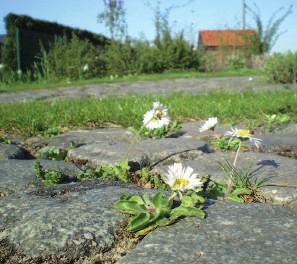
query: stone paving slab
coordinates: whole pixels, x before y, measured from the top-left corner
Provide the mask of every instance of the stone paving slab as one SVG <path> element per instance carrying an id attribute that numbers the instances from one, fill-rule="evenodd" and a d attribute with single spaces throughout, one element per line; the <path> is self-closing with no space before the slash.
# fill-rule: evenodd
<path id="1" fill-rule="evenodd" d="M 252 173 L 252 181 L 256 178 L 263 179 L 263 178 L 269 180 L 265 183 L 270 186 L 260 188 L 259 191 L 274 203 L 290 203 L 297 200 L 297 160 L 295 159 L 288 158 L 269 153 L 257 153 L 245 152 L 239 154 L 238 165 L 239 167 L 249 171 Z M 220 167 L 219 162 L 223 162 L 227 160 L 232 163 L 235 153 L 226 153 L 214 152 L 216 153 L 203 154 L 195 158 L 195 160 L 187 161 L 183 162 L 184 165 L 191 167 L 202 176 L 209 175 L 213 180 L 221 182 L 227 182 L 227 178 L 225 176 L 223 171 Z M 157 172 L 163 175 L 167 172 L 168 166 L 171 162 L 167 162 L 166 165 L 160 164 L 153 169 L 154 172 Z"/>
<path id="2" fill-rule="evenodd" d="M 297 156 L 297 124 L 292 124 L 281 126 L 276 129 L 273 133 L 265 132 L 256 130 L 256 132 L 254 136 L 262 140 L 260 151 L 265 152 L 271 152 L 276 153 L 289 152 Z M 204 140 L 207 144 L 209 133 L 208 131 L 200 133 L 199 129 L 204 122 L 205 121 L 196 121 L 192 122 L 183 123 L 181 131 L 175 134 L 174 137 L 179 138 L 183 138 Z M 225 135 L 226 131 L 230 131 L 231 126 L 219 124 L 215 131 L 219 135 Z M 246 141 L 245 144 L 250 150 L 258 151 L 254 145 Z"/>
<path id="3" fill-rule="evenodd" d="M 264 204 L 242 204 L 221 202 L 217 201 L 209 206 L 206 210 L 207 218 L 202 220 L 195 218 L 183 220 L 178 223 L 168 227 L 160 228 L 146 236 L 137 247 L 126 256 L 116 263 L 121 264 L 141 264 L 145 263 L 154 264 L 174 263 L 185 264 L 195 263 L 210 264 L 240 263 L 245 264 L 251 263 L 284 264 L 291 264 L 296 263 L 297 251 L 297 217 L 296 212 L 286 208 Z"/>
<path id="4" fill-rule="evenodd" d="M 28 192 L 41 188 L 42 184 L 35 174 L 33 170 L 33 160 L 4 160 L 0 162 L 0 193 L 7 194 L 23 192 Z M 69 177 L 69 181 L 75 180 L 75 177 L 80 171 L 74 164 L 62 162 L 63 161 L 53 161 L 41 160 L 41 165 L 46 169 L 50 169 L 59 171 Z"/>
<path id="5" fill-rule="evenodd" d="M 289 134 L 297 135 L 297 124 L 295 123 L 289 123 L 289 124 L 282 126 L 279 127 L 274 130 L 273 133 L 278 134 L 284 134 L 291 135 Z"/>
<path id="6" fill-rule="evenodd" d="M 200 155 L 204 151 L 206 151 L 204 142 L 198 140 L 184 139 L 167 138 L 165 139 L 153 140 L 151 139 L 138 141 L 131 149 L 129 154 L 129 143 L 125 142 L 111 143 L 100 143 L 87 145 L 74 149 L 68 151 L 68 159 L 76 161 L 87 161 L 87 164 L 93 167 L 98 166 L 102 164 L 113 165 L 119 161 L 127 157 L 127 152 L 128 156 L 129 164 L 134 171 L 145 166 L 149 166 L 164 159 L 178 161 L 192 159 Z"/>
<path id="7" fill-rule="evenodd" d="M 10 144 L 0 143 L 0 160 L 13 159 L 25 159 L 27 154 L 25 150 L 24 149 L 17 146 L 13 144 Z"/>
<path id="8" fill-rule="evenodd" d="M 259 137 L 262 141 L 262 151 L 269 152 L 281 152 L 287 150 L 289 150 L 297 154 L 297 133 L 295 134 L 268 134 L 259 136 Z"/>
<path id="9" fill-rule="evenodd" d="M 121 194 L 126 192 L 133 193 L 144 190 L 138 187 L 129 185 L 109 184 L 93 184 L 89 190 L 78 184 L 73 183 L 64 186 L 65 191 L 60 190 L 61 195 L 54 195 L 54 189 L 48 192 L 36 194 L 23 194 L 4 197 L 0 198 L 0 241 L 6 240 L 12 245 L 17 252 L 20 252 L 27 257 L 50 256 L 67 256 L 70 264 L 74 259 L 106 251 L 112 248 L 115 241 L 114 232 L 118 223 L 124 219 L 122 214 L 113 208 L 113 203 L 119 198 Z M 76 188 L 70 187 L 76 184 Z"/>
<path id="10" fill-rule="evenodd" d="M 93 130 L 85 129 L 81 129 L 67 132 L 63 134 L 56 136 L 48 138 L 44 137 L 36 137 L 27 139 L 24 144 L 31 152 L 35 154 L 40 149 L 45 146 L 55 146 L 62 149 L 68 149 L 81 146 L 88 144 L 104 142 L 109 142 L 128 141 L 131 136 L 127 129 L 121 128 L 104 128 L 100 129 L 91 129 Z"/>
<path id="11" fill-rule="evenodd" d="M 282 149 L 288 148 L 297 149 L 297 124 L 293 123 L 291 124 L 277 127 L 273 133 L 269 132 L 265 132 L 258 129 L 256 129 L 254 136 L 262 140 L 262 145 L 265 150 L 274 150 L 284 148 Z M 199 132 L 199 128 L 204 124 L 204 121 L 195 121 L 193 122 L 189 122 L 183 123 L 181 131 L 176 134 L 176 137 L 187 138 L 192 138 L 203 139 L 207 140 L 209 133 L 208 131 L 204 132 Z M 218 135 L 224 135 L 226 132 L 231 130 L 231 125 L 218 124 L 215 130 Z"/>

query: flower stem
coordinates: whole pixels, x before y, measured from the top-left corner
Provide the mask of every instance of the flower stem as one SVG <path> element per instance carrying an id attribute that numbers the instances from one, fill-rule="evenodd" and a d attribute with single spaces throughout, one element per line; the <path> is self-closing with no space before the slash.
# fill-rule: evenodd
<path id="1" fill-rule="evenodd" d="M 143 126 L 139 129 L 138 133 L 135 133 L 132 138 L 129 144 L 126 152 L 124 156 L 125 157 L 123 158 L 128 160 L 129 159 L 129 155 L 132 149 L 136 142 L 136 140 L 144 126 Z"/>
<path id="2" fill-rule="evenodd" d="M 175 192 L 173 192 L 171 196 L 170 196 L 168 200 L 169 200 L 169 201 L 174 199 L 176 197 L 177 193 Z"/>
<path id="3" fill-rule="evenodd" d="M 231 192 L 233 185 L 233 180 L 235 176 L 236 172 L 236 165 L 238 158 L 241 146 L 242 141 L 240 141 L 236 152 L 234 160 L 232 165 L 232 169 L 230 175 L 229 180 L 227 184 L 227 188 L 224 196 L 225 199 L 228 197 Z"/>
<path id="4" fill-rule="evenodd" d="M 141 131 L 144 129 L 153 118 L 153 116 L 148 122 L 142 125 L 138 131 L 138 133 L 133 135 L 132 139 L 131 140 L 127 150 L 124 156 L 125 157 L 123 158 L 128 160 L 129 159 L 129 155 L 131 151 L 133 146 L 134 146 L 136 142 L 136 138 L 140 135 Z"/>

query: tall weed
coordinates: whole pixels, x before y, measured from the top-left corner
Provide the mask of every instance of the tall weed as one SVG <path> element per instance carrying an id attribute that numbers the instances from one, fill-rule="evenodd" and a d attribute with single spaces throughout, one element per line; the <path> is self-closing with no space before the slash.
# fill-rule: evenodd
<path id="1" fill-rule="evenodd" d="M 283 54 L 279 53 L 276 53 L 272 55 L 272 56 L 268 58 L 265 64 L 265 71 L 269 80 L 274 82 L 281 83 L 296 83 L 297 81 L 297 52 L 288 52 Z"/>
<path id="2" fill-rule="evenodd" d="M 42 46 L 40 56 L 38 57 L 34 67 L 34 79 L 59 80 L 63 79 L 76 80 L 94 77 L 102 75 L 102 65 L 99 61 L 99 56 L 100 50 L 95 48 L 94 46 L 87 41 L 80 40 L 75 34 L 70 40 L 65 37 L 56 38 L 48 52 Z"/>

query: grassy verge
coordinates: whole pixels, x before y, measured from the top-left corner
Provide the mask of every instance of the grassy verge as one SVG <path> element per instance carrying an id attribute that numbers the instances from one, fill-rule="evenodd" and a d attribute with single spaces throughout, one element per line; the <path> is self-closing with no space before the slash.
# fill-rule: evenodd
<path id="1" fill-rule="evenodd" d="M 129 96 L 120 98 L 118 97 L 102 99 L 88 99 L 60 101 L 40 101 L 12 104 L 0 104 L 0 130 L 3 132 L 30 136 L 38 134 L 50 128 L 59 127 L 103 127 L 110 123 L 117 124 L 126 127 L 130 126 L 139 127 L 142 122 L 143 115 L 151 106 L 153 101 L 159 100 L 169 108 L 169 112 L 172 118 L 181 121 L 189 119 L 202 119 L 211 116 L 217 116 L 220 121 L 232 124 L 241 123 L 245 123 L 250 126 L 256 126 L 263 120 L 264 114 L 287 113 L 291 116 L 292 120 L 297 120 L 297 91 L 284 90 L 282 91 L 267 91 L 254 93 L 250 92 L 241 93 L 233 92 L 226 93 L 219 92 L 207 94 L 193 95 L 182 94 L 180 93 L 167 96 Z"/>
<path id="2" fill-rule="evenodd" d="M 258 70 L 250 69 L 242 69 L 240 70 L 231 70 L 219 72 L 211 72 L 207 73 L 190 71 L 182 72 L 167 72 L 160 74 L 129 75 L 115 78 L 116 77 L 108 77 L 100 78 L 85 80 L 79 80 L 71 82 L 67 81 L 47 82 L 48 81 L 30 82 L 17 82 L 12 84 L 8 84 L 0 83 L 0 92 L 8 92 L 27 91 L 45 89 L 52 89 L 64 87 L 73 87 L 77 86 L 86 85 L 105 83 L 134 82 L 137 81 L 163 80 L 170 79 L 193 78 L 202 78 L 221 77 L 244 76 L 258 76 L 264 74 Z"/>

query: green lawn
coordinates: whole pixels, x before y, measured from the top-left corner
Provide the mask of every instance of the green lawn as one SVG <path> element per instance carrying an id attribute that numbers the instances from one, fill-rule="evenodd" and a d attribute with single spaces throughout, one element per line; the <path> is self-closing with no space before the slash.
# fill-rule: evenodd
<path id="1" fill-rule="evenodd" d="M 180 121 L 191 119 L 203 119 L 213 116 L 217 116 L 220 122 L 232 124 L 240 123 L 250 127 L 256 126 L 262 122 L 264 118 L 264 114 L 285 113 L 289 114 L 292 120 L 297 121 L 297 92 L 292 90 L 281 90 L 283 91 L 247 92 L 242 93 L 234 92 L 220 92 L 192 95 L 179 93 L 168 96 L 135 96 L 117 97 L 102 99 L 89 99 L 58 101 L 40 101 L 12 104 L 0 104 L 0 130 L 5 133 L 11 133 L 26 136 L 38 135 L 49 128 L 58 127 L 103 127 L 111 123 L 127 127 L 132 126 L 137 127 L 141 126 L 143 114 L 151 108 L 152 102 L 158 100 L 167 106 L 171 117 Z"/>
<path id="2" fill-rule="evenodd" d="M 12 84 L 8 84 L 0 83 L 0 92 L 8 92 L 27 91 L 45 89 L 54 89 L 64 87 L 72 87 L 85 85 L 105 83 L 132 82 L 138 81 L 161 80 L 171 79 L 192 78 L 200 78 L 221 77 L 244 76 L 260 76 L 264 74 L 261 71 L 252 69 L 243 69 L 239 70 L 231 70 L 219 72 L 211 72 L 207 73 L 190 71 L 180 72 L 167 72 L 159 74 L 128 75 L 116 78 L 107 77 L 85 80 L 79 80 L 70 82 L 65 81 L 49 82 L 43 81 L 37 82 L 17 82 Z"/>

